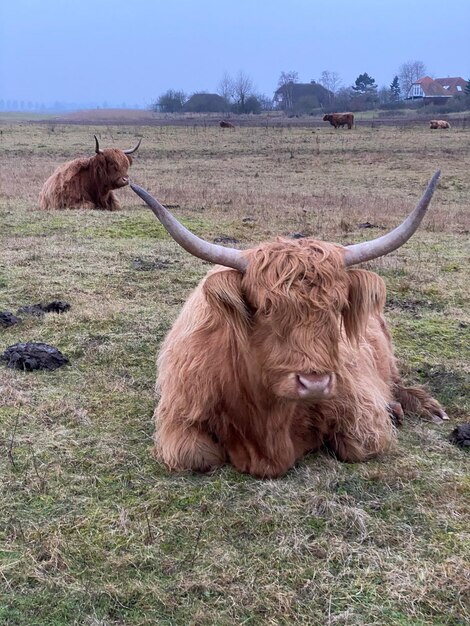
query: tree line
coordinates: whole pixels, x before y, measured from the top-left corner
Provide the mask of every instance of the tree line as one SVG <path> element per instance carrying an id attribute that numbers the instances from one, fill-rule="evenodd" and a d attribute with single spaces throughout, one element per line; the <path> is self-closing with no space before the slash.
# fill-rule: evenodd
<path id="1" fill-rule="evenodd" d="M 219 82 L 215 93 L 199 92 L 188 95 L 184 91 L 171 89 L 160 95 L 151 106 L 153 110 L 164 113 L 201 112 L 234 113 L 251 113 L 255 114 L 275 109 L 282 110 L 289 114 L 306 114 L 328 109 L 345 110 L 350 109 L 355 111 L 381 107 L 390 108 L 399 108 L 414 82 L 426 75 L 427 69 L 423 61 L 414 60 L 403 63 L 388 85 L 379 87 L 373 77 L 367 72 L 358 75 L 353 85 L 345 86 L 338 72 L 327 70 L 322 71 L 320 76 L 305 83 L 300 83 L 298 73 L 294 71 L 282 71 L 273 97 L 258 93 L 250 76 L 241 70 L 234 78 L 226 72 Z M 470 95 L 470 78 L 463 97 L 467 102 Z"/>
<path id="2" fill-rule="evenodd" d="M 252 78 L 241 69 L 235 77 L 231 77 L 228 73 L 224 74 L 218 85 L 216 93 L 198 92 L 188 95 L 184 91 L 170 89 L 158 97 L 152 105 L 152 110 L 168 113 L 194 112 L 249 113 L 255 114 L 272 109 L 272 99 L 263 94 L 257 93 Z"/>

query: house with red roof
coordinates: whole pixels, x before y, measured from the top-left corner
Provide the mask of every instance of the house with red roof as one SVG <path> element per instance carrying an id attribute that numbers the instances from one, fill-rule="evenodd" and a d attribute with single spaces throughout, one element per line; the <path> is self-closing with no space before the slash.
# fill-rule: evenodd
<path id="1" fill-rule="evenodd" d="M 440 78 L 434 79 L 428 76 L 426 76 L 414 82 L 411 86 L 406 97 L 408 99 L 421 99 L 426 102 L 441 103 L 448 101 L 448 99 L 457 95 L 464 94 L 467 81 L 460 77 L 456 77 Z"/>

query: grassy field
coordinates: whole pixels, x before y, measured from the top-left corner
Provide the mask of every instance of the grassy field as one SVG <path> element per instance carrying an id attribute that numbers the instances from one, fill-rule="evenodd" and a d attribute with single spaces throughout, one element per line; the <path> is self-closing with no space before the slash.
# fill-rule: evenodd
<path id="1" fill-rule="evenodd" d="M 470 621 L 470 461 L 468 453 L 450 444 L 447 437 L 456 424 L 470 420 L 470 247 L 470 130 L 432 131 L 423 126 L 409 129 L 390 127 L 335 131 L 331 128 L 250 128 L 225 131 L 215 127 L 70 126 L 20 123 L 0 124 L 0 311 L 13 311 L 24 305 L 64 298 L 72 307 L 66 315 L 24 316 L 22 325 L 0 330 L 0 352 L 18 341 L 42 341 L 56 346 L 70 358 L 71 365 L 57 371 L 26 373 L 0 368 L 0 626 L 284 625 L 397 626 L 462 626 Z M 258 481 L 225 468 L 209 476 L 170 474 L 150 457 L 156 352 L 182 303 L 209 266 L 180 251 L 130 189 L 118 192 L 123 211 L 37 211 L 37 197 L 43 182 L 64 160 L 92 153 L 97 130 L 103 146 L 132 147 L 139 136 L 144 140 L 130 172 L 134 181 L 149 189 L 196 233 L 210 240 L 232 236 L 242 248 L 264 239 L 298 232 L 341 243 L 361 241 L 394 226 L 410 211 L 435 169 L 442 168 L 442 179 L 423 227 L 403 249 L 369 265 L 385 278 L 388 288 L 388 315 L 405 379 L 426 384 L 446 407 L 452 421 L 440 426 L 410 418 L 400 430 L 396 448 L 388 456 L 363 464 L 342 464 L 325 453 L 310 455 L 279 481 Z M 368 221 L 376 228 L 359 228 Z"/>

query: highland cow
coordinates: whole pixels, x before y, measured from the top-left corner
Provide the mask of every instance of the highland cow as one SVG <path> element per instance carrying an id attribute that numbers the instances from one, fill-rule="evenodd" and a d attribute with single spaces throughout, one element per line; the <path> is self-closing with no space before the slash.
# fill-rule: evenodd
<path id="1" fill-rule="evenodd" d="M 120 206 L 113 191 L 129 184 L 128 169 L 132 162 L 131 154 L 139 148 L 141 141 L 140 139 L 135 148 L 129 150 L 111 149 L 100 150 L 98 139 L 95 135 L 95 156 L 86 158 L 78 158 L 59 166 L 44 184 L 39 197 L 40 209 L 91 208 L 113 211 L 119 210 Z"/>
<path id="2" fill-rule="evenodd" d="M 444 120 L 432 120 L 428 123 L 430 124 L 430 129 L 450 129 L 451 127 L 450 123 Z"/>
<path id="3" fill-rule="evenodd" d="M 131 188 L 147 203 L 174 239 L 192 255 L 220 265 L 211 270 L 191 295 L 166 338 L 159 354 L 157 387 L 162 396 L 155 412 L 156 426 L 155 455 L 172 470 L 209 471 L 229 461 L 238 471 L 267 479 L 281 476 L 308 452 L 327 446 L 344 462 L 361 462 L 388 450 L 396 435 L 391 417 L 400 418 L 405 410 L 436 420 L 448 419 L 440 404 L 421 388 L 403 386 L 393 352 L 391 337 L 384 318 L 385 284 L 376 273 L 352 266 L 384 255 L 403 245 L 416 230 L 428 206 L 440 175 L 437 171 L 413 213 L 398 228 L 378 239 L 345 247 L 308 238 L 293 240 L 282 238 L 242 251 L 204 242 L 181 225 L 167 209 L 140 187 L 131 183 Z"/>
<path id="4" fill-rule="evenodd" d="M 323 121 L 328 121 L 335 129 L 341 127 L 342 129 L 344 125 L 348 125 L 348 129 L 351 129 L 354 123 L 354 113 L 333 113 L 331 114 L 327 114 L 323 116 Z"/>
<path id="5" fill-rule="evenodd" d="M 222 128 L 226 128 L 235 129 L 235 128 L 234 124 L 228 121 L 224 120 L 220 121 L 220 127 Z"/>

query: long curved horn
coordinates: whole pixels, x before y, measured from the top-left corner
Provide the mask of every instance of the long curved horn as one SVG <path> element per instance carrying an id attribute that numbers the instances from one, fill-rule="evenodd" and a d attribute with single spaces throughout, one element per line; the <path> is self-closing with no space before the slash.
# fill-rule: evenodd
<path id="1" fill-rule="evenodd" d="M 138 142 L 135 148 L 126 150 L 123 150 L 124 154 L 131 154 L 135 152 L 136 152 L 140 145 L 142 140 L 142 137 Z"/>
<path id="2" fill-rule="evenodd" d="M 390 232 L 381 237 L 368 241 L 357 244 L 346 246 L 345 261 L 345 265 L 348 266 L 367 261 L 383 256 L 397 249 L 405 243 L 415 232 L 419 226 L 427 210 L 436 187 L 441 173 L 439 169 L 431 179 L 422 197 L 410 215 L 400 225 Z"/>
<path id="3" fill-rule="evenodd" d="M 159 202 L 146 191 L 138 185 L 131 183 L 130 185 L 134 192 L 142 198 L 150 208 L 174 240 L 189 253 L 203 260 L 235 269 L 243 273 L 246 269 L 248 264 L 247 261 L 239 250 L 210 243 L 198 237 L 192 233 L 185 227 Z"/>
<path id="4" fill-rule="evenodd" d="M 99 154 L 103 152 L 100 148 L 98 139 L 96 135 L 94 135 L 95 141 L 95 151 L 98 155 Z"/>

